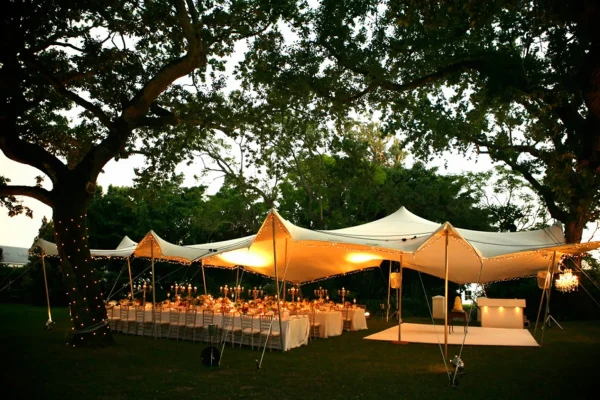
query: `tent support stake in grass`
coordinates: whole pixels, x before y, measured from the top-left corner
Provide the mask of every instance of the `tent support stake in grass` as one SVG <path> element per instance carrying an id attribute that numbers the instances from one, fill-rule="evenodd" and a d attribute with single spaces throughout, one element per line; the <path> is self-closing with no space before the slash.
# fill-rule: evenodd
<path id="1" fill-rule="evenodd" d="M 47 304 L 48 320 L 46 324 L 47 328 L 49 329 L 53 322 L 52 320 L 50 303 L 49 294 L 45 264 L 45 255 L 46 254 L 42 253 L 42 266 L 44 278 L 45 287 Z"/>

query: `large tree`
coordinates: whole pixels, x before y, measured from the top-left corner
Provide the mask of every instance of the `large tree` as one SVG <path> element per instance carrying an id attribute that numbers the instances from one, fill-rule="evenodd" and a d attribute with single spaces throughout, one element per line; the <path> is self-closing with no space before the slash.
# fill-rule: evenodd
<path id="1" fill-rule="evenodd" d="M 277 30 L 277 21 L 293 19 L 295 2 L 260 0 L 218 2 L 181 0 L 127 1 L 14 0 L 4 5 L 1 22 L 2 43 L 0 47 L 0 150 L 10 159 L 34 167 L 51 182 L 51 187 L 10 185 L 0 180 L 1 203 L 11 203 L 17 195 L 32 197 L 52 207 L 57 242 L 74 321 L 74 344 L 95 343 L 98 338 L 112 341 L 107 326 L 97 327 L 106 317 L 103 297 L 91 264 L 86 225 L 86 210 L 96 190 L 96 179 L 108 161 L 138 152 L 152 158 L 167 158 L 172 167 L 182 155 L 154 145 L 168 143 L 169 139 L 190 133 L 181 127 L 187 123 L 202 127 L 193 134 L 207 135 L 220 126 L 226 115 L 219 113 L 224 85 L 225 58 L 232 54 L 236 43 Z M 182 104 L 193 98 L 198 107 L 192 115 Z M 186 90 L 186 85 L 196 86 L 193 92 Z"/>
<path id="2" fill-rule="evenodd" d="M 495 161 L 506 165 L 526 179 L 544 201 L 550 215 L 564 224 L 568 242 L 580 242 L 586 223 L 600 217 L 600 23 L 600 7 L 597 1 L 507 0 L 488 1 L 468 0 L 443 2 L 346 0 L 322 2 L 314 9 L 311 30 L 298 30 L 299 40 L 270 52 L 258 42 L 253 51 L 259 77 L 268 74 L 275 85 L 263 80 L 258 87 L 270 85 L 278 92 L 301 98 L 308 88 L 335 111 L 351 106 L 363 112 L 381 110 L 387 131 L 401 134 L 417 154 L 428 159 L 449 149 L 487 153 Z"/>

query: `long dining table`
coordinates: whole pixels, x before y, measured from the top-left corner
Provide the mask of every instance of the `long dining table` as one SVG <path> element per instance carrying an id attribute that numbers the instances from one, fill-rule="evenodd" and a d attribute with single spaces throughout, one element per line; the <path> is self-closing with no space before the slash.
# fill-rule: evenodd
<path id="1" fill-rule="evenodd" d="M 309 317 L 305 315 L 297 315 L 282 318 L 281 323 L 283 342 L 283 352 L 300 346 L 308 344 L 310 327 Z M 178 313 L 176 320 L 179 325 L 184 325 L 187 323 L 186 318 L 186 310 L 174 308 L 167 309 L 162 308 L 160 315 L 160 320 L 155 321 L 156 324 L 164 323 L 171 320 L 173 314 Z M 242 319 L 250 320 L 252 323 L 252 329 L 255 333 L 260 331 L 260 319 L 258 315 L 243 315 L 235 312 L 233 320 L 235 328 L 242 328 Z M 223 314 L 214 312 L 211 325 L 215 325 L 219 328 L 223 328 Z M 129 323 L 136 322 L 136 307 L 129 307 L 127 310 L 127 319 Z M 123 318 L 120 306 L 114 306 L 109 314 L 109 321 L 111 318 Z M 194 320 L 194 327 L 200 327 L 204 326 L 202 316 L 203 310 L 199 309 Z M 144 311 L 144 323 L 152 322 L 152 309 L 147 307 Z M 272 332 L 279 333 L 280 328 L 279 320 L 275 315 L 272 321 Z"/>
<path id="2" fill-rule="evenodd" d="M 341 335 L 343 331 L 343 321 L 345 317 L 346 310 L 334 310 L 324 311 L 319 310 L 315 311 L 314 319 L 316 323 L 320 324 L 319 337 L 324 338 Z M 365 314 L 365 310 L 360 308 L 351 308 L 348 310 L 348 319 L 352 320 L 350 330 L 353 331 L 368 329 Z M 308 311 L 302 311 L 302 314 L 308 314 L 312 312 L 307 310 Z"/>

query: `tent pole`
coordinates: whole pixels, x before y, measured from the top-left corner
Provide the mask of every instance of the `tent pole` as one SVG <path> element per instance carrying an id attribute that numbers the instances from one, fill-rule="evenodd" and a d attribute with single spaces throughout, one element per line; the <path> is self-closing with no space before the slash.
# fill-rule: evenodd
<path id="1" fill-rule="evenodd" d="M 400 269 L 399 267 L 400 275 L 400 283 L 398 293 L 398 341 L 401 345 L 402 344 L 401 337 L 401 328 L 402 320 L 401 316 L 402 294 L 403 277 L 402 272 L 403 272 L 402 261 L 402 254 L 400 257 Z"/>
<path id="2" fill-rule="evenodd" d="M 130 264 L 130 257 L 128 257 L 127 260 L 128 269 L 130 285 L 131 296 L 131 300 L 133 303 L 134 299 L 134 290 L 132 280 L 132 274 Z"/>
<path id="3" fill-rule="evenodd" d="M 448 360 L 448 250 L 449 234 L 448 229 L 446 226 L 445 235 L 445 285 L 444 308 L 444 350 L 445 360 Z"/>
<path id="4" fill-rule="evenodd" d="M 391 295 L 391 278 L 392 264 L 392 260 L 387 260 L 389 261 L 389 265 L 388 284 L 388 294 L 387 301 L 386 318 L 386 322 L 390 321 L 389 320 L 390 301 Z"/>
<path id="5" fill-rule="evenodd" d="M 545 326 L 548 320 L 549 315 L 549 311 L 551 292 L 551 287 L 553 280 L 556 268 L 556 266 L 558 262 L 556 259 L 556 251 L 554 251 L 553 254 L 552 271 L 551 273 L 550 286 L 547 293 L 546 298 L 546 305 L 544 318 L 542 322 L 542 326 L 541 327 L 542 333 L 540 341 L 540 346 L 544 345 L 543 344 L 543 341 L 545 329 Z"/>
<path id="6" fill-rule="evenodd" d="M 543 290 L 541 297 L 537 315 L 535 327 L 534 330 L 534 336 L 537 331 L 539 320 L 541 313 L 543 302 L 547 294 L 547 288 L 545 284 Z M 555 257 L 555 253 L 554 252 L 552 260 L 548 267 L 547 272 L 546 279 L 547 281 L 550 274 L 550 270 L 554 264 Z M 551 280 L 547 283 L 550 284 L 547 286 L 551 286 L 552 282 Z"/>
<path id="7" fill-rule="evenodd" d="M 151 258 L 152 280 L 152 299 L 153 303 L 152 312 L 153 334 L 153 335 L 156 340 L 156 322 L 155 318 L 156 308 L 156 294 L 155 278 L 154 255 L 154 241 L 155 240 L 151 239 Z"/>
<path id="8" fill-rule="evenodd" d="M 201 265 L 203 281 L 204 291 L 205 295 L 207 295 L 207 288 L 205 276 L 204 261 L 204 259 L 201 260 Z"/>
<path id="9" fill-rule="evenodd" d="M 48 287 L 46 270 L 45 265 L 45 255 L 42 251 L 42 263 L 44 279 L 46 295 L 47 304 L 48 318 L 48 322 L 52 323 L 51 310 L 49 295 L 49 292 Z"/>
<path id="10" fill-rule="evenodd" d="M 240 268 L 241 267 L 237 266 L 236 271 L 236 281 L 235 288 L 233 289 L 237 289 L 237 288 L 239 285 L 239 272 Z M 235 292 L 235 300 L 237 303 L 238 295 L 238 294 L 236 290 L 233 291 Z"/>
<path id="11" fill-rule="evenodd" d="M 273 250 L 273 254 L 274 268 L 276 283 L 276 291 L 280 297 L 280 288 L 278 276 L 277 262 L 276 251 L 276 238 L 275 231 L 276 227 L 275 222 L 275 216 L 272 209 L 271 215 L 272 221 L 272 230 Z M 280 334 L 279 334 L 281 350 L 282 352 L 284 351 L 283 342 L 283 333 L 281 315 L 281 308 L 279 303 L 278 306 L 278 310 L 279 322 Z M 287 252 L 287 239 L 286 241 L 286 254 Z M 278 302 L 280 301 L 280 298 L 277 298 Z"/>

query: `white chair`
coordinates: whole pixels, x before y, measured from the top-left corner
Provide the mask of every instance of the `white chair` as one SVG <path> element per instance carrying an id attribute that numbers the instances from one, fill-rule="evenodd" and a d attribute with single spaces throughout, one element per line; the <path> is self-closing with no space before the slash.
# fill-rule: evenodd
<path id="1" fill-rule="evenodd" d="M 271 352 L 273 347 L 279 348 L 278 344 L 280 343 L 279 337 L 281 332 L 274 332 L 272 329 L 273 320 L 273 316 L 267 315 L 261 315 L 260 318 L 260 333 L 261 343 L 264 343 L 264 346 L 268 346 Z M 264 342 L 262 341 L 264 336 Z"/>
<path id="2" fill-rule="evenodd" d="M 241 340 L 242 329 L 235 326 L 235 314 L 231 313 L 224 313 L 222 317 L 222 326 L 221 331 L 222 333 L 221 338 L 221 342 L 230 340 L 233 348 L 237 340 Z"/>
<path id="3" fill-rule="evenodd" d="M 316 317 L 316 312 L 313 308 L 308 315 L 309 319 L 310 330 L 309 333 L 309 338 L 313 339 L 321 337 L 320 336 L 320 323 L 315 321 Z"/>
<path id="4" fill-rule="evenodd" d="M 135 330 L 135 334 L 143 336 L 144 334 L 144 330 L 145 324 L 144 326 L 145 318 L 145 309 L 142 307 L 137 307 L 135 310 L 135 316 L 136 320 L 135 325 L 136 329 Z"/>
<path id="5" fill-rule="evenodd" d="M 177 309 L 170 311 L 169 316 L 169 323 L 168 338 L 173 338 L 179 341 L 180 332 L 185 325 L 185 321 L 180 321 L 180 316 L 181 312 Z"/>
<path id="6" fill-rule="evenodd" d="M 185 315 L 185 322 L 184 327 L 183 340 L 189 339 L 189 340 L 193 341 L 195 332 L 196 325 L 197 311 L 194 309 L 187 309 Z"/>
<path id="7" fill-rule="evenodd" d="M 260 331 L 254 327 L 254 322 L 255 318 L 252 316 L 241 316 L 241 327 L 242 331 L 241 335 L 240 346 L 244 343 L 244 339 L 246 339 L 248 344 L 250 345 L 252 350 L 254 347 L 254 341 L 255 337 L 260 338 Z"/>

